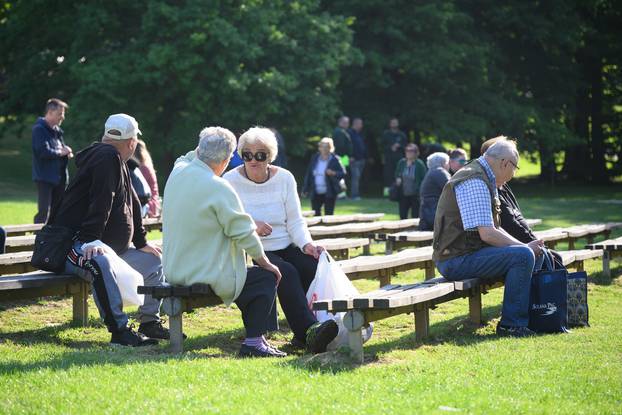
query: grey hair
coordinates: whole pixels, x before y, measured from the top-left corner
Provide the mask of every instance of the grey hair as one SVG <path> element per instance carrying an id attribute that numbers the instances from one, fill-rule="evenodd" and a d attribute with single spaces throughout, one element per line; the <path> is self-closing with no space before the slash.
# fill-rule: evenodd
<path id="1" fill-rule="evenodd" d="M 238 152 L 241 157 L 246 145 L 253 144 L 258 142 L 266 146 L 268 153 L 268 160 L 271 164 L 276 158 L 278 153 L 278 143 L 275 134 L 270 129 L 262 127 L 252 127 L 242 134 L 239 139 L 238 148 Z"/>
<path id="2" fill-rule="evenodd" d="M 327 144 L 329 147 L 330 153 L 334 153 L 335 149 L 334 142 L 332 138 L 328 137 L 323 137 L 318 143 L 318 145 L 323 144 Z"/>
<path id="3" fill-rule="evenodd" d="M 207 164 L 221 163 L 221 162 L 230 158 L 236 146 L 236 137 L 230 130 L 218 126 L 214 127 L 207 127 L 202 130 L 199 135 L 199 143 L 196 150 L 198 158 Z"/>
<path id="4" fill-rule="evenodd" d="M 436 152 L 428 156 L 426 163 L 429 170 L 435 169 L 435 168 L 439 167 L 443 167 L 449 160 L 449 155 L 443 152 Z"/>
<path id="5" fill-rule="evenodd" d="M 513 156 L 516 161 L 520 160 L 519 159 L 519 154 L 515 142 L 506 138 L 501 138 L 488 148 L 484 154 L 484 156 L 498 160 L 502 159 L 506 159 Z"/>

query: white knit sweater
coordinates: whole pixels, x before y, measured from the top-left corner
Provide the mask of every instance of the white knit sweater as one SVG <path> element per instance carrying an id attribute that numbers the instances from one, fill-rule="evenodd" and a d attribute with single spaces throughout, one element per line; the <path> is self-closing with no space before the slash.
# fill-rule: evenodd
<path id="1" fill-rule="evenodd" d="M 241 200 L 245 210 L 255 221 L 263 221 L 272 226 L 272 233 L 265 237 L 260 237 L 265 251 L 273 251 L 283 249 L 292 243 L 301 248 L 312 240 L 305 221 L 302 215 L 300 202 L 297 191 L 296 179 L 288 170 L 277 167 L 277 172 L 271 176 L 267 182 L 258 185 L 244 177 L 238 167 L 226 173 L 223 178 L 230 182 Z"/>

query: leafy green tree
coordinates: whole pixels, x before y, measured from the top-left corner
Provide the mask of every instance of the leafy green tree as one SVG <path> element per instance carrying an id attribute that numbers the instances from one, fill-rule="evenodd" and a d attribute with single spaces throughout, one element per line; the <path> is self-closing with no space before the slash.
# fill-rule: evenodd
<path id="1" fill-rule="evenodd" d="M 5 101 L 1 108 L 2 114 L 22 114 L 38 111 L 47 96 L 58 95 L 70 102 L 71 110 L 65 125 L 71 139 L 84 143 L 99 137 L 105 117 L 110 113 L 123 112 L 135 115 L 150 146 L 171 162 L 175 155 L 194 146 L 200 129 L 207 124 L 223 125 L 238 133 L 252 125 L 258 124 L 277 127 L 289 139 L 287 148 L 295 153 L 304 151 L 304 136 L 330 123 L 337 108 L 338 84 L 341 66 L 351 59 L 351 32 L 345 19 L 332 16 L 320 10 L 318 1 L 235 1 L 217 0 L 157 1 L 55 2 L 34 0 L 13 2 L 5 11 L 0 26 L 0 35 L 3 39 L 0 51 L 7 58 L 3 64 Z"/>

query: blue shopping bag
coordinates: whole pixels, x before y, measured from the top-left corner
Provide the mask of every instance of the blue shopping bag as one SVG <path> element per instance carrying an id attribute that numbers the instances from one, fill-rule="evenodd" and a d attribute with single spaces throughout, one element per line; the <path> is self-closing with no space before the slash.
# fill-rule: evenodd
<path id="1" fill-rule="evenodd" d="M 544 265 L 543 269 L 533 274 L 531 282 L 529 318 L 529 328 L 534 331 L 540 333 L 559 333 L 568 332 L 567 325 L 567 282 L 568 274 L 565 269 L 555 270 L 549 252 L 544 249 Z"/>

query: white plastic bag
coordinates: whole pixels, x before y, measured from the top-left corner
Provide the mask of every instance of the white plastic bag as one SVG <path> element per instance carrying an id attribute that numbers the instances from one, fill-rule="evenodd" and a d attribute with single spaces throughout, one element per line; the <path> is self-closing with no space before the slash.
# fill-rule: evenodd
<path id="1" fill-rule="evenodd" d="M 334 314 L 323 310 L 316 311 L 312 309 L 313 302 L 323 300 L 350 298 L 359 295 L 358 291 L 347 277 L 340 267 L 333 259 L 327 251 L 323 251 L 319 259 L 318 266 L 315 277 L 309 288 L 307 295 L 307 301 L 310 308 L 316 317 L 318 321 L 322 322 L 331 319 L 335 320 L 339 327 L 339 334 L 327 347 L 328 350 L 337 350 L 341 345 L 348 345 L 348 332 L 343 323 L 344 312 Z M 366 342 L 371 337 L 373 329 L 373 324 L 362 329 L 363 342 Z"/>
<path id="2" fill-rule="evenodd" d="M 144 295 L 137 292 L 137 287 L 144 284 L 144 280 L 142 275 L 123 260 L 109 246 L 98 240 L 81 245 L 83 251 L 88 247 L 96 246 L 102 248 L 107 256 L 111 267 L 111 273 L 117 284 L 121 295 L 124 307 L 132 305 L 139 306 L 144 305 Z"/>

